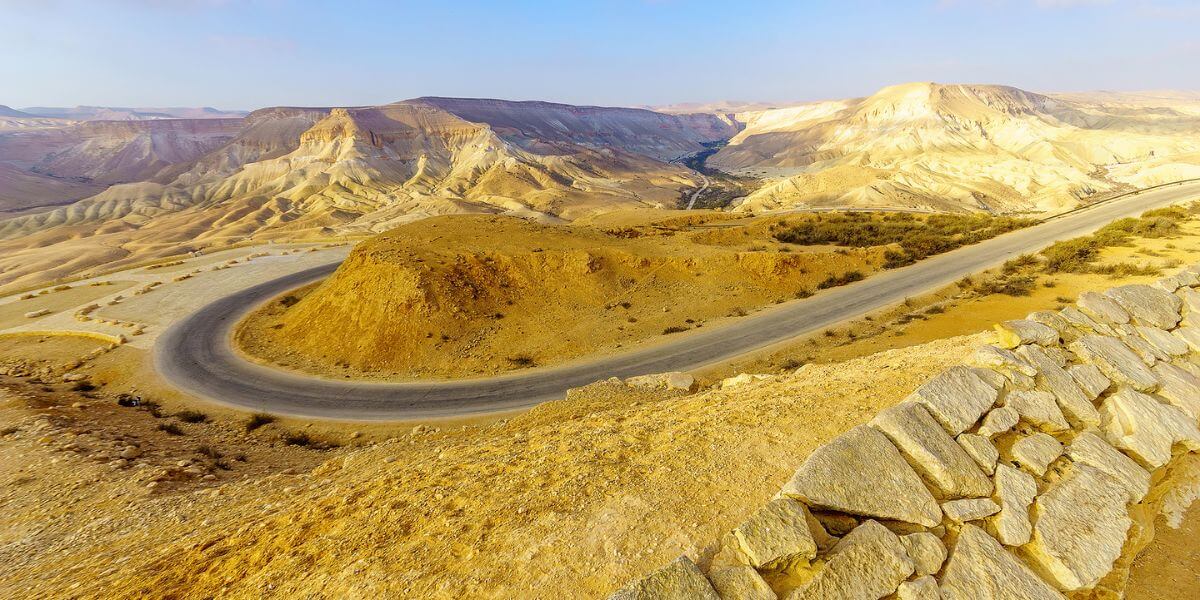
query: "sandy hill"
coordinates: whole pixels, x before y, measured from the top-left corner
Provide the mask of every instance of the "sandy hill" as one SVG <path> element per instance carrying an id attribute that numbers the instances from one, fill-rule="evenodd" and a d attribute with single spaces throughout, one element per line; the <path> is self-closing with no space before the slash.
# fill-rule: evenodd
<path id="1" fill-rule="evenodd" d="M 1080 197 L 1200 175 L 1200 100 L 1186 94 L 1081 94 L 1049 96 L 1003 86 L 914 83 L 885 88 L 870 97 L 808 104 L 735 115 L 746 127 L 708 161 L 711 166 L 736 173 L 767 177 L 767 184 L 744 201 L 744 209 L 764 209 L 811 205 L 902 206 L 947 210 L 1054 210 L 1075 205 Z"/>

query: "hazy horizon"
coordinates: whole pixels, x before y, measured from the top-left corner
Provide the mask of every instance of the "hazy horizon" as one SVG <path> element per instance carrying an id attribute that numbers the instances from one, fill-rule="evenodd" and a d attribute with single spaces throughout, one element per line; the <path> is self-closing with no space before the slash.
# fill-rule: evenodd
<path id="1" fill-rule="evenodd" d="M 858 2 L 853 4 L 765 2 L 733 12 L 713 1 L 625 0 L 564 5 L 539 1 L 501 7 L 472 2 L 437 7 L 411 3 L 361 2 L 349 7 L 314 0 L 114 0 L 109 2 L 0 0 L 11 33 L 0 40 L 0 52 L 15 59 L 0 63 L 0 103 L 16 108 L 94 106 L 147 107 L 209 107 L 245 111 L 271 106 L 348 106 L 381 104 L 422 96 L 478 97 L 616 106 L 648 106 L 735 100 L 782 103 L 865 96 L 885 86 L 915 81 L 1003 84 L 1040 92 L 1200 90 L 1200 47 L 1191 34 L 1200 22 L 1200 7 L 1184 2 L 1157 0 L 932 0 L 906 3 Z"/>

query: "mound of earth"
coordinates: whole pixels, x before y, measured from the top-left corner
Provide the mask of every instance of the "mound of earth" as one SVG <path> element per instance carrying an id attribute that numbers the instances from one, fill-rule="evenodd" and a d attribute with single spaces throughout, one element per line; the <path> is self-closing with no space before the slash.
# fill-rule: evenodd
<path id="1" fill-rule="evenodd" d="M 543 224 L 510 217 L 464 215 L 438 217 L 410 223 L 361 243 L 331 278 L 315 288 L 282 298 L 251 318 L 238 332 L 239 341 L 250 354 L 286 366 L 327 373 L 387 377 L 468 375 L 553 363 L 595 352 L 609 352 L 702 326 L 716 319 L 746 315 L 746 310 L 813 292 L 825 280 L 856 272 L 861 276 L 881 268 L 884 248 L 841 249 L 784 245 L 771 238 L 773 219 L 670 219 L 641 226 L 610 228 Z"/>

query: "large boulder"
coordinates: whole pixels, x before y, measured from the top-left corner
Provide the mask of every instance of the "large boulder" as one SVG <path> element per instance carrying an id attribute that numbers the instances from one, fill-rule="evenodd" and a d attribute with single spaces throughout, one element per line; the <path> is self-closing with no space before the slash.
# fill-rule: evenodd
<path id="1" fill-rule="evenodd" d="M 1082 359 L 1098 367 L 1106 377 L 1117 382 L 1127 384 L 1139 391 L 1154 391 L 1159 385 L 1158 379 L 1140 357 L 1119 340 L 1111 337 L 1094 335 L 1086 335 L 1069 346 L 1072 351 Z"/>
<path id="2" fill-rule="evenodd" d="M 1164 329 L 1173 329 L 1181 319 L 1182 300 L 1177 296 L 1160 288 L 1156 288 L 1148 285 L 1135 284 L 1116 287 L 1106 291 L 1105 295 L 1114 300 L 1138 323 Z"/>
<path id="3" fill-rule="evenodd" d="M 979 418 L 993 406 L 998 396 L 998 391 L 987 383 L 969 368 L 959 366 L 951 368 L 935 377 L 917 389 L 909 398 L 924 405 L 945 429 L 952 435 L 956 435 L 971 427 Z"/>
<path id="4" fill-rule="evenodd" d="M 1157 469 L 1171 460 L 1173 446 L 1179 442 L 1192 450 L 1200 450 L 1200 433 L 1194 420 L 1180 408 L 1159 402 L 1153 397 L 1127 389 L 1123 389 L 1105 399 L 1100 409 L 1104 420 L 1104 436 L 1113 446 L 1126 451 L 1143 464 Z"/>
<path id="5" fill-rule="evenodd" d="M 875 521 L 866 521 L 845 536 L 833 550 L 829 559 L 813 579 L 788 595 L 787 600 L 820 600 L 866 598 L 881 598 L 893 593 L 914 571 L 915 567 L 898 536 Z"/>
<path id="6" fill-rule="evenodd" d="M 798 561 L 807 562 L 816 556 L 817 546 L 808 526 L 805 506 L 787 497 L 773 500 L 738 527 L 733 532 L 742 550 L 757 569 L 778 565 L 785 565 Z"/>
<path id="7" fill-rule="evenodd" d="M 967 523 L 962 529 L 940 581 L 941 595 L 945 600 L 1064 600 L 1064 596 L 1040 578 L 1018 558 L 1010 553 L 998 542 L 983 530 Z"/>
<path id="8" fill-rule="evenodd" d="M 990 480 L 978 467 L 973 459 L 946 432 L 921 404 L 910 402 L 903 402 L 881 412 L 871 421 L 871 425 L 884 433 L 909 460 L 912 465 L 939 489 L 944 497 L 955 498 L 988 496 L 993 489 Z"/>
<path id="9" fill-rule="evenodd" d="M 898 520 L 931 527 L 940 523 L 942 515 L 937 503 L 918 475 L 884 434 L 868 426 L 859 426 L 837 437 L 814 451 L 782 490 L 782 495 L 802 501 L 813 507 L 878 518 Z"/>
<path id="10" fill-rule="evenodd" d="M 1038 517 L 1034 526 L 1033 539 L 1026 548 L 1032 559 L 1060 590 L 1067 591 L 1090 589 L 1111 570 L 1123 547 L 1132 522 L 1127 513 L 1127 492 L 1117 481 L 1098 469 L 1085 465 L 1076 465 L 1072 471 L 1036 500 L 1034 509 Z"/>
<path id="11" fill-rule="evenodd" d="M 1075 437 L 1067 448 L 1066 454 L 1075 464 L 1091 466 L 1107 474 L 1126 491 L 1129 502 L 1140 502 L 1150 490 L 1151 474 L 1135 461 L 1113 447 L 1093 432 L 1085 432 Z"/>

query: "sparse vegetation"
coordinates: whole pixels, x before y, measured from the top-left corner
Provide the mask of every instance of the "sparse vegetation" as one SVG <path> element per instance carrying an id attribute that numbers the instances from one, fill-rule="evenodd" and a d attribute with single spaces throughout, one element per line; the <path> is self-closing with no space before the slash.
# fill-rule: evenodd
<path id="1" fill-rule="evenodd" d="M 276 418 L 272 415 L 265 413 L 254 413 L 245 422 L 244 427 L 247 432 L 251 432 L 271 423 L 275 422 Z"/>
<path id="2" fill-rule="evenodd" d="M 687 331 L 689 329 L 684 326 L 669 326 L 663 330 L 663 335 L 665 335 Z"/>
<path id="3" fill-rule="evenodd" d="M 185 423 L 206 423 L 210 418 L 204 413 L 190 409 L 177 412 L 172 416 Z"/>
<path id="4" fill-rule="evenodd" d="M 826 289 L 836 287 L 863 280 L 865 278 L 864 274 L 860 271 L 855 270 L 844 273 L 840 275 L 831 275 L 817 285 L 818 289 Z"/>
<path id="5" fill-rule="evenodd" d="M 1130 267 L 1117 267 L 1110 273 L 1105 271 L 1109 266 L 1098 270 L 1094 265 L 1102 249 L 1109 247 L 1129 245 L 1132 238 L 1161 238 L 1180 233 L 1179 222 L 1189 216 L 1188 210 L 1181 207 L 1170 207 L 1148 211 L 1137 218 L 1121 219 L 1107 225 L 1092 235 L 1057 242 L 1041 252 L 1045 271 L 1051 273 L 1084 273 L 1095 272 L 1120 275 L 1153 274 Z"/>
<path id="6" fill-rule="evenodd" d="M 285 307 L 290 307 L 298 303 L 300 299 L 293 295 L 287 295 L 280 299 L 280 303 Z"/>
<path id="7" fill-rule="evenodd" d="M 522 368 L 532 367 L 537 365 L 537 362 L 535 358 L 526 354 L 522 354 L 520 355 L 512 356 L 507 358 L 508 363 L 515 367 Z"/>
<path id="8" fill-rule="evenodd" d="M 184 431 L 177 424 L 171 423 L 160 423 L 157 427 L 157 429 L 170 435 L 179 436 L 184 435 Z"/>

